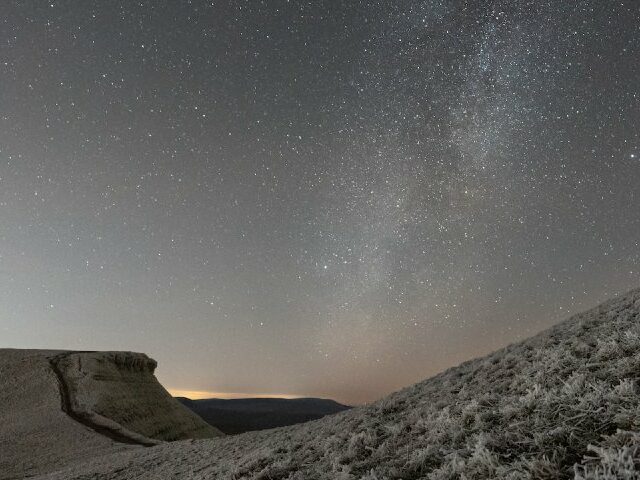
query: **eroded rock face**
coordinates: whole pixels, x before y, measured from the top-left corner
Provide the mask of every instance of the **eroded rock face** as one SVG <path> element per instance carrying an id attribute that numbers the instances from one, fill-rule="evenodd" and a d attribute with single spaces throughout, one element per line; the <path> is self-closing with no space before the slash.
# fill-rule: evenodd
<path id="1" fill-rule="evenodd" d="M 222 435 L 172 398 L 157 381 L 153 373 L 157 363 L 145 355 L 127 352 L 78 352 L 0 349 L 0 480 L 23 478 L 43 473 L 50 473 L 101 456 L 139 449 L 168 440 L 212 437 Z"/>
<path id="2" fill-rule="evenodd" d="M 124 352 L 67 352 L 52 358 L 52 362 L 63 382 L 68 400 L 69 413 L 112 431 L 115 436 L 120 435 L 140 444 L 153 444 L 159 441 L 170 441 L 193 438 L 209 438 L 221 435 L 219 431 L 209 425 L 178 402 L 161 386 L 153 374 L 157 364 L 154 360 L 141 353 Z"/>
<path id="3" fill-rule="evenodd" d="M 86 459 L 129 449 L 142 447 L 116 442 L 72 419 L 62 409 L 59 382 L 48 357 L 61 353 L 52 351 L 0 349 L 0 479 L 25 478 L 39 473 L 52 472 Z"/>

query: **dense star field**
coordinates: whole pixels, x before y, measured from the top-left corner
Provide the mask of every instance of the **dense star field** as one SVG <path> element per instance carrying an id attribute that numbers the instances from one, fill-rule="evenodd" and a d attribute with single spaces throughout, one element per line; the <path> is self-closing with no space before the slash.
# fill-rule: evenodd
<path id="1" fill-rule="evenodd" d="M 640 3 L 635 1 L 567 0 L 347 1 L 31 1 L 3 0 L 0 5 L 0 334 L 4 346 L 144 351 L 160 361 L 159 379 L 169 388 L 229 393 L 323 396 L 349 403 L 368 401 L 469 358 L 521 338 L 611 295 L 640 284 Z"/>

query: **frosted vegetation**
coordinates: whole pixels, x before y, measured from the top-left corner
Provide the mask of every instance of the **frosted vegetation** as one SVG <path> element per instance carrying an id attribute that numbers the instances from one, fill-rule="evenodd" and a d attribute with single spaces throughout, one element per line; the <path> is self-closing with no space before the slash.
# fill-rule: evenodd
<path id="1" fill-rule="evenodd" d="M 435 480 L 472 479 L 552 479 L 607 480 L 640 478 L 637 471 L 640 461 L 640 401 L 638 381 L 640 376 L 640 289 L 573 318 L 533 338 L 469 362 L 392 395 L 372 405 L 301 425 L 219 439 L 172 443 L 98 459 L 81 468 L 64 472 L 58 478 L 203 478 L 289 480 L 325 479 L 340 480 L 427 479 Z"/>

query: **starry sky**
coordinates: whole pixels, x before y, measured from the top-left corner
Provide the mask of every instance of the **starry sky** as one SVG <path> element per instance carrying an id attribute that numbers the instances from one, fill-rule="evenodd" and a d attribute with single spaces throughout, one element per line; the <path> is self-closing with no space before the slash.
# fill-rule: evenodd
<path id="1" fill-rule="evenodd" d="M 220 396 L 275 395 L 331 397 L 352 404 L 370 401 L 460 362 L 525 337 L 613 295 L 640 285 L 640 2 L 633 0 L 410 0 L 406 1 L 186 0 L 3 0 L 0 4 L 0 343 L 3 347 L 131 350 L 145 352 L 159 361 L 158 377 L 168 389 Z"/>

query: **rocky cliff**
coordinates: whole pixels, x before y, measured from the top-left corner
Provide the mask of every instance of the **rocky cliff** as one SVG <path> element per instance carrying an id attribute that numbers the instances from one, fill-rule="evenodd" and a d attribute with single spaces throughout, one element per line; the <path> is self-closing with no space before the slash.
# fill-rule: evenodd
<path id="1" fill-rule="evenodd" d="M 192 438 L 207 438 L 220 435 L 219 431 L 205 423 L 202 419 L 173 399 L 170 395 L 158 382 L 153 374 L 157 364 L 144 354 L 127 352 L 69 352 L 52 357 L 52 363 L 60 378 L 69 401 L 66 407 L 72 415 L 82 418 L 99 426 L 111 430 L 116 434 L 135 443 L 148 444 Z"/>
<path id="2" fill-rule="evenodd" d="M 91 458 L 179 439 L 216 437 L 222 435 L 218 430 L 210 426 L 170 396 L 153 375 L 157 363 L 145 355 L 128 352 L 78 352 L 0 349 L 0 479 L 20 478 L 54 470 Z"/>

